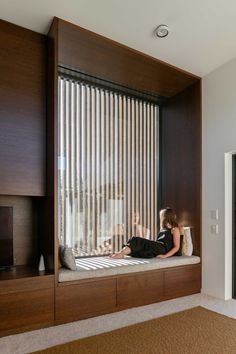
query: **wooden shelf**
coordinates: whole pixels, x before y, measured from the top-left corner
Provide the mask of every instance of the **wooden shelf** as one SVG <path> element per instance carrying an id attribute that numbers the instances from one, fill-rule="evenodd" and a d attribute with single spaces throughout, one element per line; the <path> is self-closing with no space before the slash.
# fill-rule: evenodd
<path id="1" fill-rule="evenodd" d="M 53 275 L 53 272 L 49 272 L 45 271 L 43 272 L 39 272 L 38 269 L 32 266 L 26 265 L 23 265 L 19 266 L 14 266 L 8 269 L 4 270 L 0 270 L 0 281 L 11 280 L 24 278 L 44 276 Z"/>

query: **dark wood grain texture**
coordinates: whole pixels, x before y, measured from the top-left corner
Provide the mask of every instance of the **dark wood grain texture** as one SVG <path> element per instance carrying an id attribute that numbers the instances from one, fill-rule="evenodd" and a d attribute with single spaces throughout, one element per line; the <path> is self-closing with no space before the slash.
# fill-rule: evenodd
<path id="1" fill-rule="evenodd" d="M 163 283 L 164 276 L 164 272 L 149 272 L 147 273 L 143 273 L 136 275 L 131 275 L 124 277 L 117 278 L 117 307 L 123 308 L 139 306 L 152 303 L 157 302 L 163 299 L 164 291 L 164 281 Z"/>
<path id="2" fill-rule="evenodd" d="M 20 329 L 24 331 L 24 327 L 35 325 L 42 325 L 53 324 L 54 316 L 54 288 L 48 289 L 43 289 L 35 291 L 19 292 L 12 293 L 6 294 L 1 294 L 0 299 L 1 316 L 0 327 L 0 335 L 5 335 L 7 331 Z"/>
<path id="3" fill-rule="evenodd" d="M 57 122 L 58 120 L 58 79 L 58 32 L 57 21 L 55 20 L 51 27 L 47 37 L 47 50 L 48 54 L 47 61 L 47 123 L 46 127 L 47 132 L 46 137 L 47 144 L 46 163 L 46 198 L 43 199 L 41 203 L 41 211 L 40 215 L 43 222 L 41 226 L 42 240 L 42 254 L 44 255 L 46 268 L 48 270 L 57 272 L 58 267 L 57 262 L 57 257 L 55 257 L 56 250 L 58 247 L 57 220 L 57 176 L 57 154 L 58 126 Z M 57 277 L 56 280 L 57 285 Z"/>
<path id="4" fill-rule="evenodd" d="M 161 61 L 144 54 L 112 40 L 60 19 L 56 19 L 58 22 L 59 39 L 58 56 L 58 61 L 60 65 L 65 65 L 90 74 L 110 81 L 115 82 L 127 87 L 165 97 L 171 97 L 199 80 L 198 76 L 193 75 Z"/>
<path id="5" fill-rule="evenodd" d="M 20 266 L 14 268 L 9 274 L 5 273 L 0 273 L 0 295 L 5 294 L 20 292 L 25 292 L 35 290 L 47 289 L 52 288 L 54 289 L 54 275 L 48 275 L 45 273 L 40 273 L 35 269 L 30 268 L 28 267 Z M 26 295 L 27 297 L 27 292 Z"/>
<path id="6" fill-rule="evenodd" d="M 116 307 L 116 279 L 110 279 L 108 278 L 104 280 L 93 280 L 90 282 L 74 285 L 60 286 L 56 287 L 55 322 L 58 323 L 68 322 L 96 316 L 115 311 Z"/>
<path id="7" fill-rule="evenodd" d="M 68 322 L 126 309 L 134 307 L 162 301 L 200 292 L 201 286 L 201 264 L 176 267 L 168 269 L 162 269 L 129 274 L 113 276 L 105 278 L 95 279 L 91 279 L 79 281 L 60 283 L 56 290 L 56 314 L 55 312 L 56 324 Z"/>
<path id="8" fill-rule="evenodd" d="M 201 251 L 201 82 L 193 85 L 169 100 L 162 110 L 161 139 L 161 179 L 162 207 L 169 206 L 176 210 L 179 221 L 186 226 L 192 226 L 192 230 L 194 249 L 194 255 L 200 255 Z"/>
<path id="9" fill-rule="evenodd" d="M 0 194 L 9 195 L 19 195 L 40 196 L 45 195 L 45 171 L 46 163 L 45 154 L 46 146 L 45 142 L 46 106 L 46 45 L 45 36 L 36 33 L 4 21 L 0 20 L 0 74 L 1 78 L 0 83 L 0 181 Z"/>
<path id="10" fill-rule="evenodd" d="M 164 272 L 164 294 L 166 299 L 175 298 L 180 296 L 184 296 L 200 292 L 201 286 L 201 265 L 193 265 L 186 267 L 182 267 L 178 269 L 169 270 Z"/>
<path id="11" fill-rule="evenodd" d="M 3 336 L 35 329 L 40 328 L 54 324 L 54 275 L 39 275 L 36 271 L 34 272 L 28 268 L 20 267 L 21 270 L 14 271 L 16 277 L 21 273 L 28 276 L 21 278 L 12 278 L 8 280 L 0 280 L 0 336 Z"/>

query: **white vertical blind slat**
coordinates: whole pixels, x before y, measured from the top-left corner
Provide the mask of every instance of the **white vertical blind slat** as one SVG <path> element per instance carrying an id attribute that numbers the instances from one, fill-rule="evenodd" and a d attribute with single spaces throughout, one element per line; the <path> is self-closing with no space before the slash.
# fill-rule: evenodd
<path id="1" fill-rule="evenodd" d="M 81 243 L 79 247 L 82 249 L 82 255 L 85 255 L 86 251 L 87 230 L 86 221 L 87 216 L 86 215 L 86 210 L 87 198 L 86 194 L 87 186 L 86 176 L 87 166 L 87 161 L 86 157 L 87 151 L 86 127 L 87 116 L 86 115 L 86 106 L 87 102 L 86 95 L 86 87 L 83 85 L 81 85 L 82 92 L 81 101 L 82 107 L 81 105 L 82 123 L 82 133 L 81 138 L 82 142 L 81 149 L 81 157 L 82 183 L 83 188 L 82 199 L 83 206 L 82 221 L 82 230 L 83 230 L 81 239 Z"/>
<path id="2" fill-rule="evenodd" d="M 132 154 L 132 142 L 130 134 L 131 134 L 131 120 L 130 107 L 130 103 L 131 103 L 129 98 L 127 98 L 127 215 L 128 221 L 127 219 L 128 231 L 128 237 L 129 239 L 132 235 L 131 216 L 132 211 L 131 196 L 132 180 L 131 182 L 132 176 L 131 172 Z"/>
<path id="3" fill-rule="evenodd" d="M 119 199 L 119 215 L 118 213 L 119 219 L 119 225 L 122 225 L 122 219 L 124 223 L 123 212 L 124 206 L 122 205 L 121 207 L 121 203 L 123 196 L 123 163 L 122 165 L 123 157 L 123 118 L 122 101 L 122 97 L 123 96 L 119 95 L 119 108 L 118 112 L 119 122 L 119 134 L 118 138 L 119 150 L 119 158 L 118 162 L 119 174 L 119 183 L 118 187 Z M 119 236 L 120 234 L 119 241 L 119 249 L 121 249 L 124 241 L 123 238 L 123 227 L 119 227 Z"/>
<path id="4" fill-rule="evenodd" d="M 128 239 L 128 230 L 127 223 L 128 225 L 127 212 L 128 212 L 127 207 L 127 139 L 127 104 L 126 97 L 121 98 L 123 102 L 122 106 L 123 122 L 123 130 L 122 134 L 123 138 L 123 166 L 122 170 L 123 186 L 123 216 L 124 228 L 123 226 L 124 234 L 124 241 L 125 243 Z"/>
<path id="5" fill-rule="evenodd" d="M 147 208 L 150 208 L 150 165 L 150 109 L 150 104 L 148 104 L 147 107 L 147 135 L 146 133 L 147 138 L 146 142 L 147 148 L 146 152 L 147 156 L 146 173 L 146 178 L 147 184 L 146 182 L 147 198 Z M 150 230 L 150 213 L 151 215 L 150 209 L 148 209 L 146 215 L 146 235 L 148 234 L 147 230 Z"/>
<path id="6" fill-rule="evenodd" d="M 95 250 L 96 246 L 97 229 L 96 220 L 96 212 L 97 208 L 96 201 L 96 180 L 97 176 L 96 163 L 96 143 L 97 145 L 96 138 L 96 107 L 95 94 L 95 90 L 93 87 L 91 90 L 91 108 L 90 106 L 91 112 L 91 157 L 92 157 L 90 170 L 91 182 L 91 198 L 90 196 L 91 204 L 91 244 L 92 250 L 91 248 L 90 253 L 93 253 L 93 250 Z"/>

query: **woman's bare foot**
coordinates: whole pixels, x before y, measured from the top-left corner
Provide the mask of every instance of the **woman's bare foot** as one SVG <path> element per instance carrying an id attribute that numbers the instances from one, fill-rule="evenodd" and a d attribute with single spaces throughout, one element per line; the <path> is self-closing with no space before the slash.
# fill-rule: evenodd
<path id="1" fill-rule="evenodd" d="M 111 258 L 118 259 L 123 259 L 124 257 L 124 256 L 123 252 L 118 252 L 110 256 Z"/>
<path id="2" fill-rule="evenodd" d="M 131 249 L 128 245 L 124 247 L 121 251 L 117 252 L 109 257 L 112 257 L 110 258 L 119 259 L 123 259 L 125 255 L 130 255 L 131 253 Z"/>

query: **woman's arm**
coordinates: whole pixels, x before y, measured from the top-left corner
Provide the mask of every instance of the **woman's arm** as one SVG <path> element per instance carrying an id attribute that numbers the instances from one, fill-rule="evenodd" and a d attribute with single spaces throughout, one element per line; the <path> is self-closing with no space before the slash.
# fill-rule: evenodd
<path id="1" fill-rule="evenodd" d="M 138 230 L 137 235 L 138 236 L 144 238 L 149 238 L 150 234 L 150 230 L 148 229 L 144 226 L 140 224 L 138 224 L 137 226 L 136 224 L 137 232 Z"/>
<path id="2" fill-rule="evenodd" d="M 179 250 L 180 244 L 180 231 L 178 227 L 176 227 L 171 230 L 173 237 L 173 242 L 174 246 L 170 251 L 165 254 L 161 255 L 158 255 L 157 258 L 167 258 L 173 255 Z"/>

